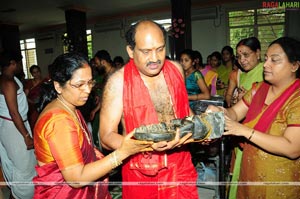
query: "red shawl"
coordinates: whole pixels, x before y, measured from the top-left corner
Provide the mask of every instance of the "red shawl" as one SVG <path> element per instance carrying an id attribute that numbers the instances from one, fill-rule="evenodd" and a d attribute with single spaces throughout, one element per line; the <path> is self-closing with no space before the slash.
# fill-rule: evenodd
<path id="1" fill-rule="evenodd" d="M 300 88 L 300 80 L 298 79 L 291 85 L 271 104 L 268 107 L 261 116 L 254 128 L 255 129 L 262 132 L 266 132 L 272 123 L 278 112 L 283 105 L 288 99 L 295 91 L 295 90 Z M 246 123 L 256 118 L 258 114 L 262 112 L 263 110 L 264 105 L 266 97 L 267 96 L 270 85 L 264 82 L 263 82 L 259 89 L 257 91 L 253 98 L 248 110 L 246 117 L 243 123 Z"/>
<path id="2" fill-rule="evenodd" d="M 123 186 L 123 198 L 139 198 L 142 196 L 145 198 L 167 198 L 175 196 L 178 198 L 198 198 L 196 186 L 176 187 L 178 186 L 164 186 L 162 189 L 156 182 L 168 182 L 187 181 L 196 183 L 197 174 L 191 160 L 190 152 L 184 146 L 180 150 L 172 150 L 167 152 L 154 152 L 147 154 L 140 153 L 129 158 L 124 165 L 122 172 L 123 182 L 130 182 L 139 183 L 144 182 L 146 186 Z M 132 59 L 125 67 L 124 72 L 123 102 L 125 126 L 128 134 L 135 128 L 143 125 L 159 123 L 157 114 L 149 93 Z M 162 69 L 163 74 L 172 100 L 174 113 L 177 118 L 183 118 L 189 114 L 189 109 L 188 98 L 183 78 L 178 69 L 170 62 L 166 60 Z M 149 182 L 154 182 L 153 186 L 148 185 Z"/>
<path id="3" fill-rule="evenodd" d="M 153 124 L 159 123 L 155 109 L 149 93 L 143 81 L 140 76 L 139 72 L 135 66 L 132 58 L 126 66 L 124 70 L 124 87 L 123 94 L 124 114 L 126 130 L 129 134 L 133 129 L 142 125 Z M 189 114 L 188 98 L 183 78 L 177 68 L 170 62 L 166 60 L 162 70 L 166 82 L 171 96 L 174 107 L 174 112 L 177 118 L 183 118 Z"/>
<path id="4" fill-rule="evenodd" d="M 56 198 L 61 198 L 80 199 L 84 198 L 105 199 L 112 199 L 108 191 L 108 185 L 102 184 L 99 182 L 95 182 L 90 185 L 80 188 L 74 188 L 68 185 L 64 179 L 58 166 L 55 162 L 40 166 L 36 166 L 37 175 L 33 179 L 35 186 L 34 195 L 33 199 Z M 93 146 L 88 143 L 86 136 L 82 136 L 84 137 L 81 150 L 83 155 L 84 160 L 84 164 L 96 161 L 96 160 L 102 158 L 98 156 L 100 152 L 96 154 Z M 77 111 L 81 121 L 86 131 L 89 132 L 80 111 Z M 108 182 L 106 178 L 106 184 Z"/>

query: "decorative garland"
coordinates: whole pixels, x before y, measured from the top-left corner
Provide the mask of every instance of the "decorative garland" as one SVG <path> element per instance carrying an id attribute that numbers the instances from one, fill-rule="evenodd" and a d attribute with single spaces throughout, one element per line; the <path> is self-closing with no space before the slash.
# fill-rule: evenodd
<path id="1" fill-rule="evenodd" d="M 179 19 L 174 18 L 172 21 L 172 25 L 171 32 L 172 36 L 175 36 L 173 37 L 178 38 L 185 33 L 185 28 L 186 26 L 183 20 L 184 19 L 178 18 Z"/>

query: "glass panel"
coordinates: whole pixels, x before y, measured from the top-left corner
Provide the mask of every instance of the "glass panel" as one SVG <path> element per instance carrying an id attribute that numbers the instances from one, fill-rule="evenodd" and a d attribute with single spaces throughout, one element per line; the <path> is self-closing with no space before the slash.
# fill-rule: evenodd
<path id="1" fill-rule="evenodd" d="M 23 70 L 25 74 L 25 79 L 32 78 L 32 77 L 29 71 L 30 66 L 34 65 L 32 64 L 37 64 L 36 49 L 35 39 L 33 38 L 29 38 L 31 39 L 27 39 L 24 41 L 25 40 L 20 40 L 20 43 L 21 53 L 23 57 L 22 62 L 23 66 Z"/>
<path id="2" fill-rule="evenodd" d="M 27 44 L 28 43 L 31 42 L 35 42 L 35 39 L 33 38 L 29 38 L 31 39 L 26 39 Z"/>
<path id="3" fill-rule="evenodd" d="M 87 35 L 87 39 L 88 43 L 90 41 L 92 41 L 92 36 L 91 35 Z"/>
<path id="4" fill-rule="evenodd" d="M 25 75 L 25 79 L 28 79 L 29 78 L 28 73 L 29 75 L 29 71 L 26 64 L 26 57 L 25 50 L 22 50 L 21 52 L 23 59 L 22 58 L 23 71 Z"/>
<path id="5" fill-rule="evenodd" d="M 69 51 L 68 52 L 68 48 L 65 44 L 63 47 L 63 51 L 64 53 L 68 53 Z"/>
<path id="6" fill-rule="evenodd" d="M 258 33 L 258 39 L 259 39 L 261 43 L 261 47 L 262 55 L 266 52 L 267 49 L 269 44 L 276 39 L 280 37 L 284 36 L 284 25 L 269 25 L 267 26 L 259 26 Z"/>
<path id="7" fill-rule="evenodd" d="M 92 51 L 92 39 L 91 30 L 87 30 L 87 43 L 88 53 L 88 57 L 90 60 L 93 56 Z"/>
<path id="8" fill-rule="evenodd" d="M 255 36 L 261 41 L 261 46 L 262 54 L 264 54 L 269 44 L 274 40 L 284 35 L 285 9 L 280 8 L 280 9 L 257 9 L 257 15 L 254 15 L 254 10 L 228 12 L 229 19 L 230 37 L 230 45 L 235 49 L 236 44 L 242 39 L 248 37 Z M 257 21 L 257 25 L 253 22 Z"/>
<path id="9" fill-rule="evenodd" d="M 35 43 L 31 42 L 30 43 L 26 43 L 26 45 L 27 49 L 31 49 L 36 48 L 36 47 Z"/>
<path id="10" fill-rule="evenodd" d="M 249 25 L 253 25 L 254 23 L 254 10 L 247 10 L 243 11 L 239 11 L 229 12 L 229 26 L 231 27 L 242 26 Z"/>
<path id="11" fill-rule="evenodd" d="M 230 36 L 231 40 L 230 42 L 230 46 L 235 49 L 237 44 L 241 39 L 249 37 L 254 36 L 254 28 L 252 27 L 246 27 L 242 28 L 231 28 L 230 31 Z"/>
<path id="12" fill-rule="evenodd" d="M 27 50 L 27 56 L 28 62 L 30 65 L 30 66 L 34 64 L 36 64 L 36 50 L 34 49 L 30 49 L 32 50 Z"/>
<path id="13" fill-rule="evenodd" d="M 257 12 L 258 16 L 257 19 L 257 23 L 260 24 L 280 23 L 284 23 L 285 21 L 285 13 L 284 9 L 259 9 Z"/>
<path id="14" fill-rule="evenodd" d="M 92 42 L 88 42 L 87 44 L 88 52 L 88 57 L 90 60 L 93 56 L 92 51 Z"/>

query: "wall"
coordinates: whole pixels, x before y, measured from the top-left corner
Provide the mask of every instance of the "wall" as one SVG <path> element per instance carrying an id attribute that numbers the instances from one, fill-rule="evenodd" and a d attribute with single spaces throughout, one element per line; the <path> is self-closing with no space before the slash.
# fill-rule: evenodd
<path id="1" fill-rule="evenodd" d="M 192 21 L 192 45 L 193 49 L 198 50 L 202 53 L 204 59 L 205 57 L 211 53 L 216 50 L 220 51 L 223 46 L 226 45 L 226 41 L 225 24 L 223 21 L 219 27 L 214 27 L 214 19 L 207 19 L 201 20 Z M 112 58 L 118 55 L 122 56 L 124 60 L 129 59 L 126 50 L 126 42 L 124 36 L 124 34 L 119 31 L 121 30 L 110 30 L 102 32 L 93 27 L 88 27 L 92 30 L 93 52 L 94 55 L 98 50 L 105 49 L 110 53 Z M 55 58 L 57 56 L 62 53 L 63 49 L 61 41 L 61 35 L 63 31 L 59 31 L 56 33 L 48 33 L 53 35 L 50 37 L 46 35 L 38 36 L 36 40 L 37 48 L 37 60 L 39 65 L 42 69 L 43 74 L 47 74 L 47 67 Z M 45 49 L 53 49 L 53 53 L 45 53 Z M 169 43 L 167 40 L 167 52 L 169 52 Z"/>
<path id="2" fill-rule="evenodd" d="M 50 33 L 46 35 L 41 35 L 36 37 L 36 46 L 37 60 L 38 64 L 41 68 L 42 72 L 42 74 L 44 77 L 48 75 L 48 65 L 52 63 L 57 56 L 63 53 L 63 48 L 61 40 L 61 33 Z"/>
<path id="3" fill-rule="evenodd" d="M 300 33 L 299 35 L 300 29 L 300 10 L 288 10 L 286 14 L 286 18 L 287 24 L 286 22 L 286 27 L 285 32 L 286 30 L 286 35 L 294 38 L 300 40 Z"/>
<path id="4" fill-rule="evenodd" d="M 220 27 L 216 27 L 213 25 L 214 21 L 215 20 L 204 20 L 200 21 L 201 20 L 192 22 L 192 47 L 194 50 L 198 50 L 202 55 L 204 63 L 205 61 L 206 63 L 206 57 L 215 51 L 219 51 L 220 52 L 223 46 L 226 45 L 226 33 L 223 26 L 224 22 Z"/>
<path id="5" fill-rule="evenodd" d="M 125 60 L 128 58 L 126 50 L 126 44 L 125 39 L 123 34 L 121 38 L 121 35 L 119 30 L 108 31 L 104 32 L 100 32 L 94 31 L 92 29 L 93 35 L 92 34 L 93 46 L 93 54 L 94 54 L 99 50 L 105 49 L 106 50 L 109 52 L 112 58 L 112 59 L 116 56 L 122 56 L 124 59 Z"/>

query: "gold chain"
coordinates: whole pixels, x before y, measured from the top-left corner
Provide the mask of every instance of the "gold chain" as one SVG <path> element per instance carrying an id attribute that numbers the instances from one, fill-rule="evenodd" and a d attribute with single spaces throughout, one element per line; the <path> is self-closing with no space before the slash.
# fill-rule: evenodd
<path id="1" fill-rule="evenodd" d="M 87 139 L 89 144 L 91 145 L 91 141 L 89 136 L 87 132 L 83 126 L 80 119 L 79 118 L 78 114 L 77 113 L 75 109 L 75 112 L 70 109 L 65 103 L 64 101 L 65 101 L 63 97 L 61 96 L 62 98 L 61 100 L 58 96 L 57 99 L 65 108 L 66 108 L 68 112 L 70 112 L 75 119 L 76 119 L 79 124 L 80 127 L 84 133 Z"/>

